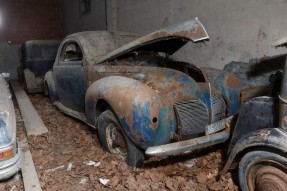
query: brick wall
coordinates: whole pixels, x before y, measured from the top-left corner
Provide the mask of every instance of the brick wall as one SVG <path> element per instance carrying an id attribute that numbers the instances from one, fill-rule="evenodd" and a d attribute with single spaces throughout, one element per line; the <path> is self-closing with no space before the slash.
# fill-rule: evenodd
<path id="1" fill-rule="evenodd" d="M 0 41 L 10 41 L 14 44 L 19 44 L 24 42 L 28 40 L 37 39 L 61 39 L 63 35 L 62 30 L 61 21 L 60 4 L 59 0 L 0 0 Z"/>

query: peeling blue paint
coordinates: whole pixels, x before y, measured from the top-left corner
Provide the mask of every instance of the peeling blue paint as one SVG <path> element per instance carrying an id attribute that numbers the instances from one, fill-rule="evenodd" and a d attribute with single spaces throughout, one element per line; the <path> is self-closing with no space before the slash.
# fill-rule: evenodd
<path id="1" fill-rule="evenodd" d="M 170 92 L 169 95 L 170 98 L 175 98 L 176 97 L 176 93 L 174 92 Z"/>
<path id="2" fill-rule="evenodd" d="M 155 132 L 154 141 L 153 145 L 160 145 L 169 142 L 171 134 L 175 131 L 177 127 L 177 122 L 175 117 L 173 120 L 168 119 L 171 112 L 173 112 L 173 109 L 171 108 L 160 108 L 159 115 L 159 119 L 161 119 L 158 123 L 158 127 Z"/>
<path id="3" fill-rule="evenodd" d="M 141 135 L 143 142 L 144 142 L 149 144 L 153 142 L 153 136 L 154 132 L 152 130 L 149 126 L 150 123 L 151 125 L 150 110 L 150 102 L 148 101 L 142 104 L 140 103 L 136 103 L 133 107 L 133 120 L 134 124 L 133 125 L 133 129 Z"/>
<path id="4" fill-rule="evenodd" d="M 202 89 L 201 93 L 201 97 L 200 95 L 199 100 L 205 104 L 210 111 L 212 103 L 210 97 L 210 89 L 208 88 L 204 88 L 206 89 Z"/>
<path id="5" fill-rule="evenodd" d="M 150 102 L 148 101 L 144 103 L 138 103 L 134 105 L 133 116 L 134 123 L 131 128 L 127 123 L 125 117 L 119 119 L 122 126 L 130 138 L 142 148 L 147 148 L 151 146 L 163 144 L 169 142 L 171 133 L 176 130 L 177 125 L 176 118 L 172 120 L 169 119 L 170 113 L 174 110 L 171 108 L 159 108 L 159 116 L 155 116 L 158 120 L 158 126 L 153 130 L 149 125 L 153 123 L 150 114 Z"/>
<path id="6" fill-rule="evenodd" d="M 238 112 L 238 110 L 240 106 L 239 97 L 240 99 L 240 87 L 232 88 L 227 86 L 227 81 L 225 73 L 222 71 L 216 78 L 212 84 L 215 88 L 219 90 L 224 95 L 227 100 L 229 104 L 229 111 L 231 115 L 233 115 Z"/>

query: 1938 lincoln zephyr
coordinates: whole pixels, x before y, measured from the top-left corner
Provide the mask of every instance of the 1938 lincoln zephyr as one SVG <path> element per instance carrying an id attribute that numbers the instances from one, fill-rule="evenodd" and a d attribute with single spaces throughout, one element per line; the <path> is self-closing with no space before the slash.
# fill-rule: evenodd
<path id="1" fill-rule="evenodd" d="M 111 32 L 103 31 L 75 33 L 66 37 L 61 44 L 52 70 L 45 75 L 45 93 L 50 95 L 52 101 L 61 111 L 79 119 L 98 130 L 99 138 L 102 145 L 107 151 L 119 154 L 126 158 L 127 164 L 131 166 L 139 166 L 143 164 L 145 156 L 165 156 L 191 152 L 200 149 L 216 144 L 224 142 L 229 138 L 229 129 L 227 124 L 238 110 L 240 102 L 240 81 L 235 75 L 221 70 L 208 68 L 199 68 L 189 63 L 170 59 L 169 55 L 173 54 L 188 42 L 198 43 L 209 39 L 207 32 L 197 18 L 159 30 L 142 37 L 125 32 Z"/>

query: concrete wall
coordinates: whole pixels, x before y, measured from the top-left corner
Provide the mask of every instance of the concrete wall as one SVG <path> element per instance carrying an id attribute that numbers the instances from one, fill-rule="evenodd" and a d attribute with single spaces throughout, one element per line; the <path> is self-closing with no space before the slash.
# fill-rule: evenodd
<path id="1" fill-rule="evenodd" d="M 61 0 L 61 7 L 63 28 L 64 34 L 65 36 L 69 34 L 82 31 L 97 30 L 106 30 L 106 15 L 105 0 L 90 0 L 90 13 L 89 13 L 85 15 L 80 15 L 79 6 L 79 4 L 80 0 Z"/>
<path id="2" fill-rule="evenodd" d="M 10 44 L 6 41 L 0 41 L 0 74 L 3 73 L 9 73 L 10 75 L 8 79 L 17 79 L 18 77 L 17 71 L 17 67 L 20 66 L 20 60 L 21 56 L 20 45 L 14 45 Z"/>
<path id="3" fill-rule="evenodd" d="M 252 0 L 248 1 L 244 0 L 220 0 L 212 1 L 190 0 L 129 0 L 123 1 L 117 1 L 117 9 L 115 10 L 108 7 L 108 11 L 113 11 L 117 16 L 116 21 L 117 29 L 120 30 L 133 32 L 141 34 L 146 34 L 160 28 L 192 18 L 199 17 L 200 21 L 204 24 L 210 37 L 210 41 L 203 44 L 194 44 L 190 43 L 177 53 L 174 57 L 180 60 L 185 60 L 200 66 L 207 66 L 220 68 L 232 61 L 247 61 L 252 58 L 255 58 L 287 52 L 287 50 L 283 48 L 274 49 L 271 45 L 273 39 L 279 35 L 287 33 L 287 16 L 286 12 L 287 8 L 287 0 Z"/>

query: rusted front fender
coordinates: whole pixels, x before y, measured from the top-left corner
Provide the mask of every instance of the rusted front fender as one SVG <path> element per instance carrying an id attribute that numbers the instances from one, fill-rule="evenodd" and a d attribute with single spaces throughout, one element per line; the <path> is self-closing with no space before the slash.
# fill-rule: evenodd
<path id="1" fill-rule="evenodd" d="M 95 111 L 97 106 L 97 101 L 103 100 L 108 103 L 118 119 L 123 129 L 131 140 L 140 147 L 144 149 L 148 147 L 163 144 L 168 142 L 172 133 L 176 128 L 176 118 L 172 107 L 168 106 L 158 94 L 153 90 L 151 88 L 140 82 L 130 78 L 118 76 L 111 76 L 100 79 L 92 84 L 87 91 L 85 101 L 86 107 L 87 123 L 96 124 L 95 119 L 96 115 Z"/>
<path id="2" fill-rule="evenodd" d="M 277 128 L 266 128 L 264 129 L 256 130 L 256 131 L 249 133 L 245 135 L 240 139 L 238 141 L 231 151 L 228 157 L 228 159 L 220 173 L 222 175 L 226 173 L 237 155 L 240 153 L 244 152 L 248 152 L 249 149 L 259 149 L 257 150 L 263 149 L 261 150 L 268 149 L 272 149 L 275 153 L 279 151 L 283 153 L 284 153 L 285 157 L 287 157 L 287 132 L 281 129 Z"/>

